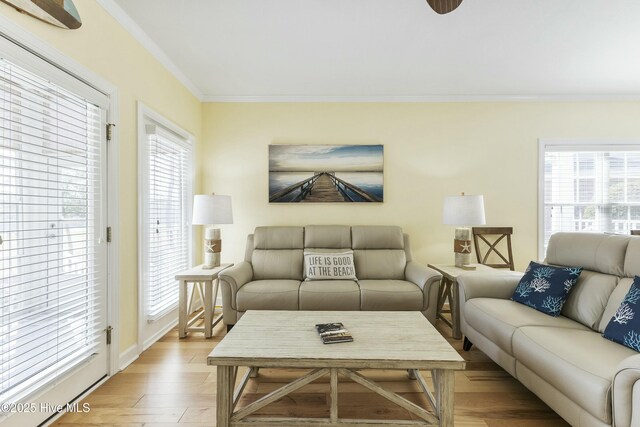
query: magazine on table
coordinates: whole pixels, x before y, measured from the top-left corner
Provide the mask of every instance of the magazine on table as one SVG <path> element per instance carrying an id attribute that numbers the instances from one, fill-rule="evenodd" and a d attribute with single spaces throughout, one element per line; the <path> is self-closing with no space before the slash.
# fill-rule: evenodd
<path id="1" fill-rule="evenodd" d="M 328 344 L 344 342 L 352 342 L 353 338 L 351 335 L 342 323 L 326 323 L 322 324 L 315 324 L 318 333 L 324 344 Z"/>

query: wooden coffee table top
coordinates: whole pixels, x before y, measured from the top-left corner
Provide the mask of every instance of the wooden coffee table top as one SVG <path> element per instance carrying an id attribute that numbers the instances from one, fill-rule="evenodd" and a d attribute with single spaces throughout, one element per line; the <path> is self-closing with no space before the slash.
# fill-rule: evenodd
<path id="1" fill-rule="evenodd" d="M 315 368 L 329 367 L 340 368 L 406 369 L 444 369 L 463 370 L 466 362 L 424 317 L 420 312 L 274 311 L 248 311 L 210 354 L 206 362 L 211 365 L 266 367 Z M 355 340 L 349 343 L 323 344 L 315 328 L 316 323 L 342 322 Z"/>

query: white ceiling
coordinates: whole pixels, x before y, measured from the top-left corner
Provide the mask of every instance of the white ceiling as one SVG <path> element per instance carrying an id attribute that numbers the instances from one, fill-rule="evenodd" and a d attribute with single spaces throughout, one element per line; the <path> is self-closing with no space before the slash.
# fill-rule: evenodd
<path id="1" fill-rule="evenodd" d="M 438 15 L 430 9 L 425 0 L 100 0 L 102 4 L 200 98 L 209 101 L 267 101 L 288 100 L 385 101 L 539 98 L 561 99 L 640 98 L 640 0 L 465 0 L 458 9 L 447 15 Z"/>

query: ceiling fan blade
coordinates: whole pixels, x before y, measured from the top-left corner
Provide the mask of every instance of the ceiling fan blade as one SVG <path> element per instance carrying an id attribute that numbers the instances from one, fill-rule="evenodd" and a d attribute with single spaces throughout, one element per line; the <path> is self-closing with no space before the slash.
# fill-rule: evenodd
<path id="1" fill-rule="evenodd" d="M 463 0 L 427 0 L 427 2 L 433 10 L 439 14 L 445 14 L 451 12 L 457 8 L 461 4 Z"/>

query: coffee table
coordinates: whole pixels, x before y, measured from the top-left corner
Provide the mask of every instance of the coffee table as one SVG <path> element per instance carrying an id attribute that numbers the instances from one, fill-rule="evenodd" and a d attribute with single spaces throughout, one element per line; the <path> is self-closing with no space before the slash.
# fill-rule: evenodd
<path id="1" fill-rule="evenodd" d="M 465 361 L 419 312 L 248 311 L 208 356 L 207 364 L 217 366 L 217 427 L 240 426 L 370 426 L 374 425 L 395 426 L 453 426 L 454 371 L 465 369 Z M 338 413 L 338 377 L 347 378 L 378 394 L 414 414 L 420 420 L 395 420 L 341 419 Z M 330 376 L 330 418 L 262 417 L 251 414 L 325 375 Z M 282 368 L 311 368 L 311 372 L 243 407 L 236 409 L 236 405 L 249 378 L 261 367 Z M 390 369 L 407 370 L 425 394 L 430 405 L 429 411 L 392 392 L 386 390 L 360 373 L 359 369 Z M 354 338 L 353 342 L 324 345 L 315 330 L 315 323 L 342 322 Z M 435 394 L 431 392 L 419 370 L 431 370 Z M 236 376 L 240 366 L 250 367 L 235 390 Z"/>

